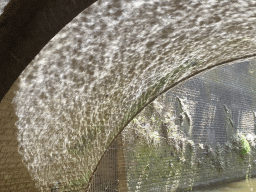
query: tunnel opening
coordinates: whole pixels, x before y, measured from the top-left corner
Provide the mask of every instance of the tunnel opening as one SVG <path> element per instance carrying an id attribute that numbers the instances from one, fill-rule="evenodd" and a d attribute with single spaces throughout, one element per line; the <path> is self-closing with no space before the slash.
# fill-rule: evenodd
<path id="1" fill-rule="evenodd" d="M 87 187 L 87 191 L 183 191 L 208 188 L 213 189 L 225 183 L 256 177 L 256 172 L 254 168 L 255 144 L 255 116 L 254 112 L 256 108 L 256 90 L 255 86 L 256 70 L 255 60 L 218 67 L 199 74 L 179 84 L 160 95 L 143 109 L 121 132 L 106 151 L 104 156 L 98 165 Z M 115 164 L 114 169 L 111 163 Z M 109 177 L 112 173 L 115 176 Z"/>

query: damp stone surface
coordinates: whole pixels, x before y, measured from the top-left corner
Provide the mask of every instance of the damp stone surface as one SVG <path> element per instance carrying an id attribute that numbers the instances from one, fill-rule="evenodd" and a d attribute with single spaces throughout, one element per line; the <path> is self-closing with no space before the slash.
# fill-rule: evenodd
<path id="1" fill-rule="evenodd" d="M 2 106 L 12 106 L 15 112 L 10 112 L 10 118 L 0 118 L 6 128 L 15 127 L 19 131 L 9 133 L 16 138 L 18 143 L 18 152 L 31 177 L 41 191 L 47 191 L 58 182 L 63 186 L 60 190 L 76 190 L 86 187 L 105 151 L 117 135 L 143 108 L 146 104 L 152 101 L 163 91 L 207 68 L 226 63 L 230 64 L 255 58 L 255 2 L 250 0 L 244 1 L 196 1 L 131 1 L 123 0 L 113 1 L 107 0 L 97 2 L 82 12 L 61 30 L 39 53 L 22 73 L 15 84 L 15 89 L 11 88 L 7 98 L 1 101 Z M 184 129 L 189 122 L 189 114 L 180 108 L 180 113 L 184 120 L 181 123 L 187 136 L 191 133 L 190 129 Z M 12 137 L 6 137 L 7 142 L 12 141 Z M 79 148 L 83 142 L 86 137 L 86 144 Z M 9 115 L 3 110 L 4 117 Z M 4 156 L 6 149 L 0 152 Z M 12 183 L 16 187 L 16 180 Z"/>
<path id="2" fill-rule="evenodd" d="M 256 175 L 255 158 L 256 147 L 255 149 L 256 134 L 254 126 L 254 112 L 256 108 L 255 76 L 255 60 L 250 62 L 244 62 L 216 68 L 200 74 L 181 83 L 160 96 L 140 112 L 123 131 L 120 136 L 122 137 L 127 179 L 128 191 L 189 191 L 196 187 L 203 187 L 216 185 L 221 182 L 223 183 L 240 179 L 246 179 L 249 186 L 249 181 L 251 177 Z"/>

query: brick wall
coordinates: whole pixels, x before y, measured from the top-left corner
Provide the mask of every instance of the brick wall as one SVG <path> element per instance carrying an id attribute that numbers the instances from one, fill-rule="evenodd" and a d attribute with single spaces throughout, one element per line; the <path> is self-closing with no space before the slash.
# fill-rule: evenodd
<path id="1" fill-rule="evenodd" d="M 77 0 L 75 1 L 50 1 L 35 0 L 31 1 L 27 0 L 11 0 L 4 10 L 0 17 L 0 56 L 1 60 L 0 81 L 0 101 L 1 99 L 0 108 L 0 158 L 0 191 L 39 191 L 35 187 L 35 183 L 31 178 L 27 169 L 22 162 L 22 157 L 18 152 L 17 133 L 18 131 L 15 125 L 17 118 L 15 114 L 15 106 L 11 103 L 17 89 L 18 80 L 16 80 L 20 74 L 24 69 L 52 37 L 57 33 L 78 14 L 83 10 L 91 5 L 94 1 Z"/>
<path id="2" fill-rule="evenodd" d="M 125 192 L 128 190 L 127 186 L 127 182 L 125 164 L 124 154 L 123 149 L 122 137 L 123 136 L 119 135 L 110 146 L 106 151 L 105 154 L 102 159 L 99 163 L 96 170 L 93 175 L 91 180 L 88 186 L 88 192 L 101 191 L 107 191 L 111 192 L 114 191 Z"/>
<path id="3" fill-rule="evenodd" d="M 35 183 L 32 179 L 27 168 L 22 161 L 22 156 L 18 152 L 18 145 L 17 136 L 18 130 L 14 123 L 18 120 L 15 114 L 15 108 L 13 104 L 12 105 L 12 100 L 17 90 L 18 84 L 17 86 L 18 81 L 16 81 L 2 100 L 0 104 L 0 124 L 1 122 L 0 136 L 0 192 L 9 191 L 28 191 L 35 192 L 39 190 L 35 187 Z"/>
<path id="4" fill-rule="evenodd" d="M 1 65 L 0 76 L 0 100 L 1 100 L 21 73 L 47 43 L 67 24 L 82 11 L 95 2 L 95 0 L 59 0 L 55 1 L 49 0 L 11 0 L 5 8 L 3 13 L 0 16 L 0 60 L 5 65 Z"/>
<path id="5" fill-rule="evenodd" d="M 181 191 L 202 188 L 239 180 L 256 176 L 256 156 L 254 115 L 252 113 L 255 109 L 254 101 L 256 96 L 253 91 L 255 75 L 251 72 L 252 63 L 246 62 L 218 68 L 192 78 L 180 84 L 162 95 L 155 101 L 144 109 L 123 131 L 115 140 L 106 152 L 104 158 L 101 160 L 90 184 L 90 191 Z M 242 146 L 239 139 L 239 133 L 246 135 L 251 133 L 252 141 L 249 136 L 247 140 L 251 150 L 249 154 L 241 154 Z M 163 109 L 157 110 L 158 105 L 162 105 Z M 142 127 L 149 123 L 150 127 Z M 190 127 L 191 131 L 187 131 L 186 127 Z M 119 188 L 122 184 L 126 188 Z M 177 98 L 186 98 L 186 100 L 178 99 Z M 118 172 L 123 173 L 118 177 Z"/>
<path id="6" fill-rule="evenodd" d="M 124 143 L 125 164 L 127 176 L 128 191 L 165 191 L 180 190 L 182 191 L 191 187 L 196 188 L 204 187 L 237 180 L 256 175 L 256 150 L 255 143 L 256 139 L 255 132 L 254 112 L 256 108 L 255 101 L 256 97 L 255 92 L 255 74 L 250 72 L 250 69 L 256 65 L 251 62 L 244 62 L 214 69 L 201 74 L 186 81 L 169 90 L 144 109 L 123 131 Z M 250 154 L 241 155 L 242 146 L 241 141 L 240 134 L 246 135 L 251 149 Z"/>
<path id="7" fill-rule="evenodd" d="M 33 10 L 25 6 L 28 1 L 24 1 L 24 7 L 29 9 L 22 9 L 22 6 L 17 6 L 15 3 L 13 8 L 18 7 L 19 13 L 16 9 L 16 14 L 11 15 L 11 19 L 1 21 L 1 54 L 1 60 L 5 63 L 4 68 L 1 64 L 1 72 L 0 76 L 1 80 L 0 89 L 2 97 L 6 94 L 9 89 L 21 72 L 48 41 L 67 23 L 73 18 L 75 14 L 80 12 L 83 9 L 84 1 L 79 2 L 77 1 L 71 1 L 76 3 L 68 4 L 62 2 L 64 1 L 58 1 L 55 5 L 50 3 L 54 1 L 45 1 L 48 7 L 51 7 L 51 9 L 45 9 L 45 6 L 39 6 L 35 13 L 30 13 L 23 18 L 21 15 L 26 13 L 27 10 Z M 208 58 L 209 63 L 206 63 L 210 66 L 222 64 L 229 61 L 233 61 L 237 59 L 255 56 L 253 53 L 254 44 L 251 44 L 247 51 L 245 46 L 239 50 L 239 45 L 236 51 L 236 55 L 234 56 L 230 53 L 235 53 L 230 49 L 225 49 L 216 52 L 208 47 L 200 47 L 202 44 L 206 46 L 206 44 L 197 38 L 191 37 L 191 45 L 201 45 L 197 47 L 192 47 L 196 50 L 209 50 L 205 52 L 206 56 L 210 51 L 213 58 Z M 136 65 L 132 66 L 129 76 L 137 73 L 140 74 L 140 72 L 149 67 L 149 63 L 153 64 L 153 60 L 157 58 L 155 55 L 150 55 L 146 54 L 142 57 L 145 58 L 143 66 L 136 68 Z M 9 134 L 9 127 L 13 127 L 15 121 L 10 118 L 7 122 L 8 114 L 5 109 L 3 113 L 3 118 L 1 118 L 1 125 L 6 128 L 2 129 L 7 131 L 3 131 L 7 134 Z M 178 67 L 177 70 L 173 69 L 175 73 L 171 82 L 176 83 L 186 71 L 186 76 L 190 70 L 187 68 L 182 67 Z M 205 42 L 207 42 L 207 45 L 213 43 L 210 39 L 207 39 L 209 35 L 209 30 L 201 30 L 204 29 L 208 29 L 209 26 L 202 25 L 195 33 L 199 33 L 205 31 L 206 34 L 200 34 L 205 37 Z M 171 63 L 175 60 L 168 60 L 166 57 L 167 54 L 171 55 L 173 52 L 167 50 L 160 59 L 160 63 L 156 62 L 155 66 L 150 67 L 154 69 L 156 66 L 160 68 L 163 58 L 167 59 L 167 63 Z M 166 31 L 172 31 L 172 28 L 168 27 L 161 31 L 164 33 L 158 38 L 165 38 L 169 35 L 172 40 L 175 36 L 172 32 L 166 35 Z M 169 42 L 170 43 L 168 47 L 174 47 L 178 48 L 179 44 L 182 48 L 182 51 L 178 52 L 175 52 L 175 55 L 182 57 L 184 52 L 183 46 L 179 42 L 175 45 Z M 235 35 L 239 33 L 243 34 L 244 29 L 237 28 L 237 29 L 229 31 L 227 29 L 228 34 Z M 9 99 L 8 103 L 4 98 L 1 102 L 5 107 L 7 102 L 10 107 L 12 105 L 11 102 L 14 93 L 10 92 L 10 96 L 5 96 L 10 98 Z M 139 27 L 144 26 L 139 22 L 130 22 L 134 24 L 133 26 L 129 24 L 129 28 Z M 147 51 L 152 49 L 152 43 L 140 42 L 142 45 L 147 44 Z M 136 87 L 130 90 L 134 90 L 134 96 L 130 91 L 129 99 L 135 98 L 135 93 L 138 89 Z M 1 151 L 6 152 L 11 150 L 3 144 Z M 178 14 L 180 6 L 177 5 L 177 10 L 168 11 L 168 13 L 176 13 Z M 8 137 L 3 138 L 5 139 L 9 138 L 8 142 L 16 137 L 15 131 L 11 131 L 15 137 Z M 118 60 L 115 62 L 119 64 L 120 69 L 124 68 L 121 64 L 125 63 Z M 123 47 L 135 47 L 134 44 L 129 45 L 125 42 Z M 4 183 L 8 184 L 10 180 L 8 175 L 8 177 L 4 178 Z M 232 23 L 227 27 L 232 29 L 232 26 L 237 26 L 237 23 Z M 137 58 L 131 58 L 137 60 L 141 56 L 137 57 L 137 55 L 131 52 L 131 57 L 135 55 Z M 141 85 L 141 81 L 140 81 L 135 77 L 137 85 Z M 168 39 L 165 39 L 163 47 L 166 47 L 167 43 Z M 46 54 L 42 55 L 43 59 L 49 59 Z M 229 16 L 221 15 L 220 19 L 221 18 L 230 18 Z M 132 80 L 125 76 L 124 76 L 120 79 Z M 75 13 L 71 10 L 72 6 L 78 12 Z M 216 34 L 223 32 L 224 28 L 221 28 L 221 32 L 217 30 Z M 170 68 L 170 64 L 169 66 L 163 65 L 162 69 L 166 68 Z M 128 42 L 136 43 L 139 44 L 139 43 L 135 41 L 130 41 L 128 38 Z M 9 115 L 14 116 L 14 109 Z M 121 89 L 114 94 L 122 93 Z M 118 99 L 123 101 L 123 100 L 120 94 Z M 202 138 L 204 138 L 208 135 L 204 133 Z M 159 89 L 156 89 L 155 94 L 156 96 Z M 72 37 L 72 33 L 67 36 L 70 38 Z M 182 40 L 185 38 L 181 35 L 180 39 Z M 244 44 L 244 39 L 239 42 Z M 177 24 L 177 28 L 183 25 Z M 192 20 L 190 24 L 195 25 Z M 33 1 L 36 5 L 39 2 Z M 59 44 L 53 41 L 52 44 Z M 49 47 L 48 51 L 51 52 L 51 48 Z M 124 33 L 119 31 L 119 33 L 123 35 Z M 245 34 L 249 36 L 249 31 Z M 112 36 L 117 36 L 120 34 L 115 34 Z M 116 79 L 111 79 L 114 83 Z M 248 24 L 250 17 L 245 16 L 248 18 Z M 10 167 L 13 167 L 13 164 L 10 164 Z M 246 8 L 251 7 L 249 4 Z M 223 58 L 219 59 L 222 54 Z M 134 18 L 132 19 L 136 20 L 139 18 Z M 196 71 L 196 67 L 192 69 Z M 93 87 L 98 91 L 97 87 Z M 159 6 L 157 3 L 155 7 Z M 229 7 L 231 5 L 224 5 Z M 252 33 L 253 38 L 254 37 L 254 33 Z M 136 34 L 132 36 L 139 36 Z M 149 39 L 155 35 L 153 34 Z M 221 42 L 222 38 L 218 40 Z M 158 55 L 162 53 L 157 52 Z M 212 10 L 215 11 L 216 7 Z M 222 53 L 226 50 L 225 54 Z M 122 85 L 126 88 L 125 84 Z M 219 22 L 218 20 L 213 22 Z M 157 38 L 154 40 L 157 42 Z M 223 49 L 223 46 L 219 47 Z M 197 68 L 198 70 L 203 68 Z M 215 142 L 213 138 L 212 142 Z M 4 190 L 7 188 L 1 188 Z M 73 29 L 76 30 L 75 26 Z M 99 155 L 96 159 L 101 156 Z M 191 27 L 188 27 L 189 30 Z M 159 48 L 156 49 L 159 51 Z M 200 9 L 200 5 L 198 5 Z M 58 9 L 60 6 L 60 10 Z M 115 32 L 111 32 L 112 34 Z M 223 39 L 227 39 L 226 37 Z M 138 70 L 134 70 L 135 68 Z M 149 95 L 153 97 L 155 96 Z M 6 190 L 10 190 L 9 188 Z M 61 16 L 58 18 L 56 17 Z M 115 131 L 118 132 L 119 130 Z M 29 179 L 26 180 L 30 181 Z M 112 132 L 112 126 L 111 129 Z"/>
<path id="8" fill-rule="evenodd" d="M 5 11 L 0 17 L 1 38 L 0 57 L 2 63 L 0 73 L 0 79 L 1 83 L 0 88 L 0 122 L 1 126 L 0 131 L 0 182 L 0 191 L 39 191 L 35 186 L 35 182 L 32 180 L 28 170 L 22 162 L 22 157 L 18 152 L 17 133 L 18 131 L 15 125 L 17 118 L 15 114 L 15 106 L 11 103 L 17 89 L 18 80 L 15 81 L 23 70 L 39 52 L 43 47 L 57 32 L 74 18 L 78 14 L 93 3 L 95 1 L 86 1 L 82 0 L 70 1 L 26 1 L 20 0 L 22 1 L 12 1 L 5 7 Z"/>

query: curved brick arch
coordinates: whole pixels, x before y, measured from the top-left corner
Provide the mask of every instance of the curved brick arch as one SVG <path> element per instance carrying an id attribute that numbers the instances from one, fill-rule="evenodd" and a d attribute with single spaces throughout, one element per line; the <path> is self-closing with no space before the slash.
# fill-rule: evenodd
<path id="1" fill-rule="evenodd" d="M 149 42 L 145 40 L 141 42 L 132 42 L 132 45 L 137 44 L 142 45 L 146 51 L 144 55 L 135 55 L 130 56 L 133 62 L 138 62 L 138 59 L 143 58 L 145 65 L 132 65 L 129 70 L 130 77 L 124 77 L 128 80 L 134 80 L 134 87 L 126 82 L 115 81 L 106 75 L 102 81 L 93 78 L 94 73 L 101 70 L 100 68 L 94 68 L 80 61 L 78 52 L 83 48 L 76 49 L 72 47 L 72 43 L 79 45 L 79 38 L 74 37 L 74 34 L 86 32 L 79 28 L 77 24 L 88 23 L 83 17 L 83 13 L 67 25 L 51 42 L 46 45 L 20 77 L 21 85 L 18 81 L 13 86 L 14 90 L 16 85 L 17 94 L 15 100 L 16 108 L 10 103 L 14 95 L 10 92 L 6 95 L 6 99 L 1 102 L 3 111 L 7 109 L 11 110 L 9 118 L 1 119 L 6 128 L 4 133 L 8 134 L 7 130 L 11 125 L 18 132 L 16 126 L 21 130 L 18 138 L 20 142 L 19 150 L 24 156 L 29 169 L 34 177 L 41 180 L 40 185 L 45 187 L 51 185 L 55 178 L 49 181 L 37 172 L 40 167 L 32 167 L 31 162 L 30 155 L 26 154 L 24 150 L 26 146 L 22 141 L 25 137 L 24 130 L 22 130 L 26 124 L 30 124 L 21 117 L 25 114 L 34 119 L 38 116 L 45 117 L 43 120 L 47 120 L 46 112 L 39 102 L 43 101 L 50 113 L 56 120 L 52 119 L 55 124 L 60 121 L 64 117 L 58 114 L 61 112 L 81 116 L 76 118 L 80 119 L 82 114 L 89 116 L 92 109 L 88 107 L 96 107 L 93 109 L 100 109 L 98 114 L 93 111 L 91 117 L 87 119 L 87 125 L 91 125 L 101 123 L 100 120 L 105 118 L 116 121 L 119 126 L 113 127 L 109 126 L 104 131 L 109 134 L 107 138 L 102 137 L 97 140 L 96 151 L 89 160 L 93 160 L 96 162 L 100 159 L 104 151 L 114 138 L 129 121 L 136 114 L 151 100 L 164 90 L 185 78 L 194 75 L 199 71 L 212 66 L 229 62 L 241 60 L 254 57 L 254 45 L 246 45 L 244 39 L 251 34 L 245 34 L 239 29 L 234 29 L 230 36 L 240 34 L 242 37 L 237 38 L 235 43 L 241 46 L 235 49 L 228 45 L 230 39 L 221 38 L 221 45 L 217 46 L 220 50 L 215 52 L 212 56 L 206 55 L 202 55 L 203 62 L 200 61 L 196 62 L 205 65 L 196 65 L 191 62 L 185 62 L 189 59 L 188 55 L 184 55 L 184 50 L 180 49 L 172 52 L 167 47 L 166 52 L 162 51 L 149 53 L 149 49 L 158 50 L 154 46 L 154 42 Z M 52 86 L 45 88 L 40 78 L 40 70 L 45 71 L 43 77 L 49 77 L 51 82 L 59 83 L 58 79 L 49 76 L 54 74 L 60 70 L 65 80 L 76 82 L 65 87 L 62 88 L 68 88 L 66 93 L 64 94 L 59 90 L 60 95 L 58 95 L 56 87 Z M 87 73 L 89 78 L 87 88 L 92 90 L 91 94 L 101 90 L 97 95 L 92 94 L 79 95 L 78 101 L 74 96 L 80 91 L 76 92 L 85 82 L 81 79 L 75 79 L 74 75 L 70 74 L 65 77 L 65 72 L 61 71 L 62 67 L 69 72 L 73 70 L 80 71 L 85 77 Z M 194 47 L 201 51 L 205 48 L 207 54 L 216 49 L 210 47 L 216 40 L 207 38 L 206 34 L 202 34 L 203 39 L 192 38 L 191 42 Z M 55 101 L 67 103 L 74 106 L 74 103 L 82 102 L 75 108 L 84 107 L 84 103 L 88 98 L 91 103 L 87 103 L 87 111 L 80 108 L 80 113 L 77 114 L 72 111 L 65 111 L 65 109 L 54 105 Z M 167 57 L 167 62 L 174 63 L 168 67 L 161 63 L 150 68 L 149 61 L 156 61 L 156 54 Z M 171 27 L 167 25 L 159 31 L 159 35 L 155 40 L 168 37 L 169 34 L 171 38 L 175 33 Z M 119 121 L 102 109 L 107 108 L 99 103 L 102 99 L 111 101 L 107 104 L 108 109 L 113 109 L 113 111 L 118 113 L 117 117 L 123 121 Z M 65 62 L 66 66 L 70 66 L 68 71 L 63 63 L 57 63 L 58 59 L 52 60 L 52 56 L 58 56 L 59 52 L 62 57 L 70 54 L 70 58 L 66 58 Z M 115 89 L 116 93 L 109 90 L 100 89 L 107 84 L 112 85 L 118 83 L 119 89 Z M 208 29 L 208 33 L 212 31 L 211 23 L 200 24 L 199 30 Z M 93 58 L 93 53 L 83 58 L 86 62 L 91 62 L 100 61 L 99 58 Z M 143 81 L 143 77 L 138 78 L 134 78 L 136 72 L 143 75 L 155 75 L 148 78 L 148 82 Z M 122 63 L 117 65 L 113 58 L 112 64 L 116 67 L 117 74 L 122 74 Z M 48 130 L 52 130 L 54 125 L 47 123 L 35 122 L 36 126 L 44 125 L 48 126 Z M 130 95 L 124 95 L 120 94 L 123 88 L 128 85 Z M 77 134 L 71 140 L 71 148 L 81 135 Z M 96 163 L 92 163 L 90 167 L 85 167 L 89 173 L 96 167 Z M 184 38 L 182 34 L 175 34 L 179 44 Z M 128 31 L 123 32 L 119 32 L 117 36 L 121 34 L 132 34 L 127 26 L 123 28 Z M 228 27 L 237 26 L 237 23 L 229 23 L 224 20 L 223 23 L 228 25 Z M 106 45 L 96 42 L 98 40 L 94 35 L 95 42 L 98 46 L 103 47 L 102 51 Z M 25 108 L 29 106 L 26 99 L 31 96 L 30 102 L 34 105 L 30 108 Z M 204 43 L 205 38 L 212 43 L 200 45 L 195 43 Z M 153 73 L 154 67 L 162 73 L 157 75 Z M 92 128 L 78 129 L 77 130 L 85 132 L 88 130 L 95 130 Z M 49 73 L 53 69 L 48 69 L 52 66 L 56 66 L 55 73 Z M 62 130 L 53 131 L 49 136 L 54 135 L 61 136 L 56 132 Z M 255 5 L 249 4 L 244 6 L 246 10 Z M 176 10 L 183 9 L 178 4 L 174 5 Z M 38 141 L 45 142 L 39 133 L 38 137 Z M 128 16 L 135 17 L 142 13 L 138 11 L 133 15 Z M 133 23 L 132 27 L 137 28 L 139 23 Z M 155 3 L 156 8 L 164 6 L 160 4 Z M 227 15 L 220 13 L 223 18 L 228 19 Z M 251 24 L 252 22 L 249 18 L 245 24 Z M 123 46 L 132 47 L 124 41 Z M 250 37 L 250 42 L 254 43 L 254 37 Z M 53 65 L 50 66 L 44 63 L 45 60 Z M 9 148 L 5 148 L 0 152 L 7 152 Z M 244 10 L 239 10 L 241 11 L 233 15 L 244 13 Z M 92 31 L 92 33 L 97 32 L 97 26 Z M 179 47 L 179 45 L 168 42 L 171 45 Z M 85 15 L 93 15 L 88 12 L 84 12 Z M 172 54 L 176 54 L 177 58 L 172 58 Z M 119 115 L 120 109 L 128 109 L 123 111 Z M 109 70 L 109 74 L 114 74 L 114 71 Z M 214 35 L 221 31 L 213 31 Z M 16 188 L 16 183 L 14 182 L 11 184 Z M 6 139 L 7 141 L 14 140 L 15 137 L 11 139 Z M 195 9 L 199 7 L 201 5 L 195 5 Z M 125 99 L 126 103 L 122 103 L 122 99 Z M 46 173 L 44 169 L 41 169 L 42 173 Z M 102 36 L 103 34 L 99 32 L 97 35 Z M 177 24 L 178 29 L 183 29 Z M 218 19 L 213 22 L 219 23 Z M 191 24 L 196 21 L 190 20 Z M 88 52 L 81 51 L 86 55 Z M 118 57 L 129 57 L 122 55 Z M 111 106 L 110 104 L 116 104 L 116 106 Z M 225 6 L 232 6 L 226 3 Z M 116 16 L 117 13 L 110 13 Z M 135 92 L 141 89 L 140 93 Z M 15 126 L 14 127 L 14 122 L 18 122 Z M 104 28 L 104 24 L 99 26 Z M 118 32 L 118 27 L 114 29 Z M 40 89 L 36 89 L 37 84 Z M 18 117 L 13 117 L 15 113 Z M 29 90 L 34 94 L 28 93 Z M 142 7 L 137 10 L 143 10 Z M 223 58 L 217 58 L 221 56 L 222 54 Z M 50 145 L 48 142 L 49 146 L 54 146 L 54 144 Z M 167 45 L 160 44 L 164 47 Z M 29 151 L 33 152 L 34 148 Z M 216 5 L 212 7 L 216 9 Z M 47 84 L 47 80 L 43 83 Z M 64 124 L 68 122 L 64 120 Z M 38 156 L 42 155 L 38 152 Z M 147 73 L 144 72 L 147 68 Z M 35 81 L 36 78 L 40 81 Z M 31 87 L 26 85 L 32 85 Z M 43 151 L 51 152 L 46 150 Z"/>
<path id="2" fill-rule="evenodd" d="M 0 58 L 1 62 L 0 73 L 0 98 L 1 102 L 0 107 L 1 118 L 0 119 L 1 124 L 0 139 L 1 156 L 0 175 L 1 180 L 0 185 L 0 191 L 37 191 L 27 169 L 22 163 L 22 158 L 17 150 L 18 146 L 17 141 L 17 129 L 13 126 L 16 120 L 14 108 L 11 103 L 13 97 L 13 93 L 16 89 L 16 80 L 20 74 L 51 38 L 57 33 L 78 14 L 95 2 L 95 0 L 87 1 L 80 0 L 72 1 L 68 0 L 54 1 L 48 0 L 44 1 L 38 0 L 11 0 L 5 8 L 3 13 L 0 16 Z"/>
<path id="3" fill-rule="evenodd" d="M 55 35 L 76 16 L 82 11 L 87 8 L 97 0 L 84 1 L 82 0 L 69 0 L 57 1 L 47 0 L 43 1 L 39 0 L 11 0 L 5 7 L 3 12 L 0 16 L 0 60 L 5 64 L 1 64 L 0 77 L 1 86 L 0 91 L 0 100 L 2 100 L 4 96 L 21 73 L 32 60 L 47 43 Z"/>

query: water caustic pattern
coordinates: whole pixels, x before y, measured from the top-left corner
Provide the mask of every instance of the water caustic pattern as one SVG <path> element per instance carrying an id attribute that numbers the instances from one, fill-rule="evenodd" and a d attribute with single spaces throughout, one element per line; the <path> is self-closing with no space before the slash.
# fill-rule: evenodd
<path id="1" fill-rule="evenodd" d="M 208 67 L 227 62 L 232 63 L 255 57 L 255 11 L 256 5 L 254 1 L 228 1 L 200 0 L 185 1 L 180 0 L 154 1 L 100 0 L 81 13 L 62 29 L 40 52 L 22 73 L 19 78 L 18 90 L 13 101 L 18 119 L 16 123 L 18 130 L 19 153 L 23 156 L 23 161 L 41 190 L 45 191 L 58 182 L 68 190 L 85 188 L 100 159 L 115 137 L 144 106 L 155 98 L 164 90 Z"/>

